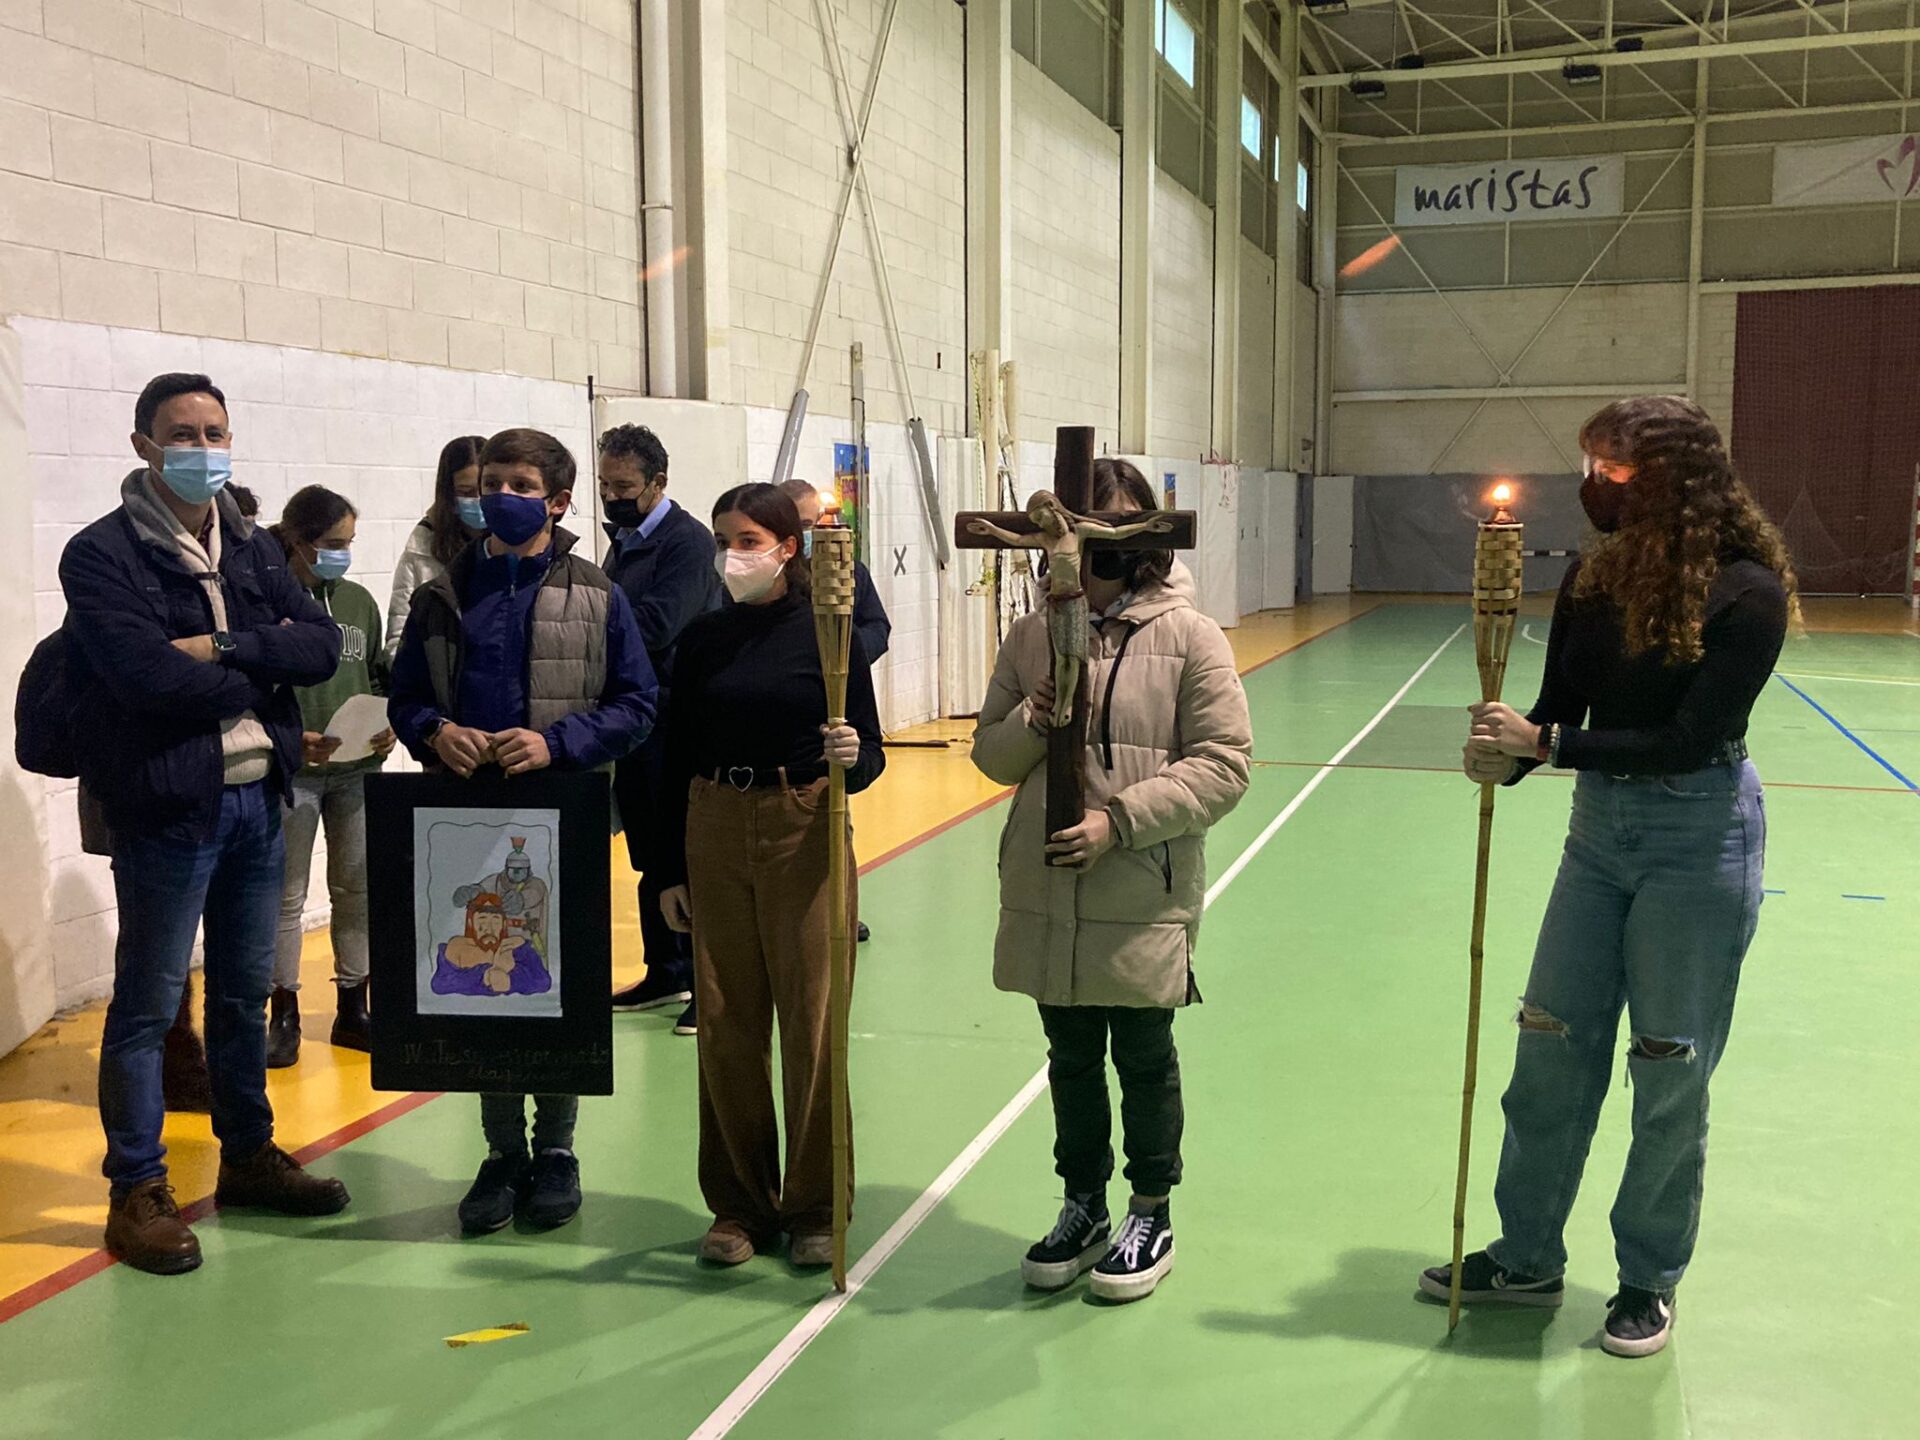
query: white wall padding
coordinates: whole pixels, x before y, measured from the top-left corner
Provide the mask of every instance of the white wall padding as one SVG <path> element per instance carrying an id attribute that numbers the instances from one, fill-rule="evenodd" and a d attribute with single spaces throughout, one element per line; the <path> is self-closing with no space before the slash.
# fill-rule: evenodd
<path id="1" fill-rule="evenodd" d="M 668 496 L 705 524 L 709 521 L 714 502 L 728 490 L 748 480 L 747 414 L 741 407 L 675 399 L 630 397 L 599 397 L 594 405 L 595 436 L 622 424 L 638 424 L 653 430 L 668 452 Z M 595 533 L 593 554 L 597 559 L 604 547 L 604 537 Z M 817 473 L 806 477 L 820 484 L 824 477 Z"/>
<path id="2" fill-rule="evenodd" d="M 1236 465 L 1206 464 L 1198 467 L 1198 494 L 1181 494 L 1181 507 L 1198 511 L 1197 552 L 1188 559 L 1198 582 L 1200 609 L 1226 629 L 1239 625 L 1240 615 L 1238 588 L 1240 471 Z"/>
<path id="3" fill-rule="evenodd" d="M 14 1049 L 52 1016 L 55 1006 L 47 857 L 49 851 L 43 783 L 14 764 L 13 694 L 0 707 L 0 740 L 5 759 L 0 761 L 0 872 L 7 874 L 8 899 L 0 907 L 0 1056 Z M 20 339 L 12 329 L 0 323 L 0 505 L 11 518 L 15 535 L 32 536 L 34 493 L 29 474 L 24 387 Z M 32 586 L 17 583 L 0 586 L 0 674 L 18 678 L 37 640 Z"/>
<path id="4" fill-rule="evenodd" d="M 955 550 L 951 564 L 939 576 L 938 615 L 939 713 L 943 718 L 978 714 L 994 659 L 994 598 L 991 587 L 982 583 L 983 562 L 992 552 L 977 550 Z M 946 437 L 939 441 L 939 466 L 942 511 L 947 518 L 975 506 L 979 488 L 976 472 L 978 443 L 971 438 Z"/>
<path id="5" fill-rule="evenodd" d="M 1264 531 L 1266 559 L 1261 609 L 1293 609 L 1297 598 L 1297 543 L 1298 475 L 1290 471 L 1267 471 L 1264 476 L 1267 487 L 1267 507 Z"/>

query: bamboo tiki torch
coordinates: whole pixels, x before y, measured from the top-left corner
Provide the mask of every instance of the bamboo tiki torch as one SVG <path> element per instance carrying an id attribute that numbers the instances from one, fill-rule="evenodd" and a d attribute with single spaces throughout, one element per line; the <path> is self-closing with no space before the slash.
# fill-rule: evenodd
<path id="1" fill-rule="evenodd" d="M 852 933 L 848 916 L 848 816 L 845 771 L 829 767 L 828 825 L 829 983 L 833 1185 L 833 1282 L 837 1292 L 847 1290 L 846 1242 L 850 1208 L 851 1172 L 848 1049 Z M 812 532 L 812 604 L 830 725 L 845 724 L 855 582 L 852 532 L 843 524 L 837 504 L 828 505 Z"/>
<path id="2" fill-rule="evenodd" d="M 1503 482 L 1493 489 L 1494 514 L 1477 527 L 1473 582 L 1475 648 L 1483 702 L 1500 700 L 1522 591 L 1522 526 L 1507 509 L 1513 498 L 1513 486 Z M 1450 1335 L 1459 1322 L 1467 1192 L 1478 1053 L 1491 840 L 1497 785 L 1482 784 L 1470 950 L 1470 985 L 1459 1150 L 1453 1218 L 1453 1250 L 1448 1325 Z"/>

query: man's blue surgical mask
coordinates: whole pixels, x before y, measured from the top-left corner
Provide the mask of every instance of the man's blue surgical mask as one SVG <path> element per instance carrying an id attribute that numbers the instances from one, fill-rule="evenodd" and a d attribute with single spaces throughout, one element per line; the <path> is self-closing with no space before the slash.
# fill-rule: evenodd
<path id="1" fill-rule="evenodd" d="M 230 450 L 188 446 L 174 446 L 163 449 L 163 463 L 160 479 L 184 503 L 198 505 L 210 502 L 231 479 L 232 470 Z"/>

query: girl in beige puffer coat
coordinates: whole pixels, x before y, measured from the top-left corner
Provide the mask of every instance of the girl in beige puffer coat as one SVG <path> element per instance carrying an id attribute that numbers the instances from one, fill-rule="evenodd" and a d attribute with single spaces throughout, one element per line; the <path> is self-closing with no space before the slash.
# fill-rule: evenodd
<path id="1" fill-rule="evenodd" d="M 995 984 L 1037 1000 L 1048 1039 L 1058 1170 L 1067 1200 L 1054 1231 L 1028 1251 L 1022 1274 L 1036 1289 L 1061 1289 L 1092 1267 L 1094 1293 L 1116 1301 L 1145 1297 L 1172 1267 L 1173 1251 L 1167 1196 L 1180 1177 L 1183 1111 L 1172 1025 L 1174 1010 L 1200 998 L 1191 960 L 1206 891 L 1205 831 L 1233 809 L 1247 789 L 1252 735 L 1245 696 L 1223 631 L 1195 608 L 1192 576 L 1168 551 L 1109 551 L 1090 554 L 1085 588 L 1092 623 L 1086 681 L 1090 701 L 1084 822 L 1049 838 L 1045 833 L 1046 729 L 1054 695 L 1045 615 L 1026 616 L 1009 631 L 976 726 L 972 758 L 988 778 L 1018 787 L 1000 842 L 1001 912 L 995 950 Z M 1114 1166 L 1105 1061 L 1109 1038 L 1122 1089 L 1122 1124 L 1133 1198 L 1117 1238 L 1111 1238 L 1105 1193 Z M 1093 506 L 1103 512 L 1157 509 L 1152 490 L 1132 464 L 1096 461 Z M 1049 854 L 1072 866 L 1071 905 L 1046 863 Z"/>

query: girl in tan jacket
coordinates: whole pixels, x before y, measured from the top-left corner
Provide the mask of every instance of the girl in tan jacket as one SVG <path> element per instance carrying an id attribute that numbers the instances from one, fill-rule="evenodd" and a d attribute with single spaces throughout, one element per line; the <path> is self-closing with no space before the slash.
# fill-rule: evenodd
<path id="1" fill-rule="evenodd" d="M 1026 1253 L 1022 1276 L 1034 1288 L 1057 1291 L 1091 1268 L 1093 1293 L 1110 1301 L 1144 1298 L 1171 1269 L 1174 1252 L 1167 1197 L 1181 1176 L 1182 1099 L 1172 1024 L 1175 1009 L 1201 999 L 1190 962 L 1206 892 L 1205 832 L 1235 807 L 1248 786 L 1251 739 L 1248 704 L 1220 627 L 1196 609 L 1191 574 L 1166 551 L 1108 551 L 1090 554 L 1085 585 L 1091 625 L 1086 683 L 1091 705 L 1086 762 L 1086 814 L 1081 824 L 1048 837 L 1044 830 L 1046 736 L 1054 689 L 1045 615 L 1023 617 L 1007 634 L 976 728 L 972 758 L 994 781 L 1018 787 L 1000 842 L 1001 914 L 995 950 L 995 984 L 1036 999 L 1048 1039 L 1057 1172 L 1066 1185 L 1065 1205 L 1053 1230 Z M 1122 460 L 1095 462 L 1093 505 L 1101 512 L 1136 512 L 1158 508 L 1141 472 Z M 1105 1193 L 1114 1168 L 1106 1061 L 1109 1039 L 1122 1090 L 1121 1120 L 1132 1198 L 1117 1237 L 1112 1234 Z M 1077 870 L 1072 917 L 1055 921 L 1049 914 L 1049 855 Z"/>

